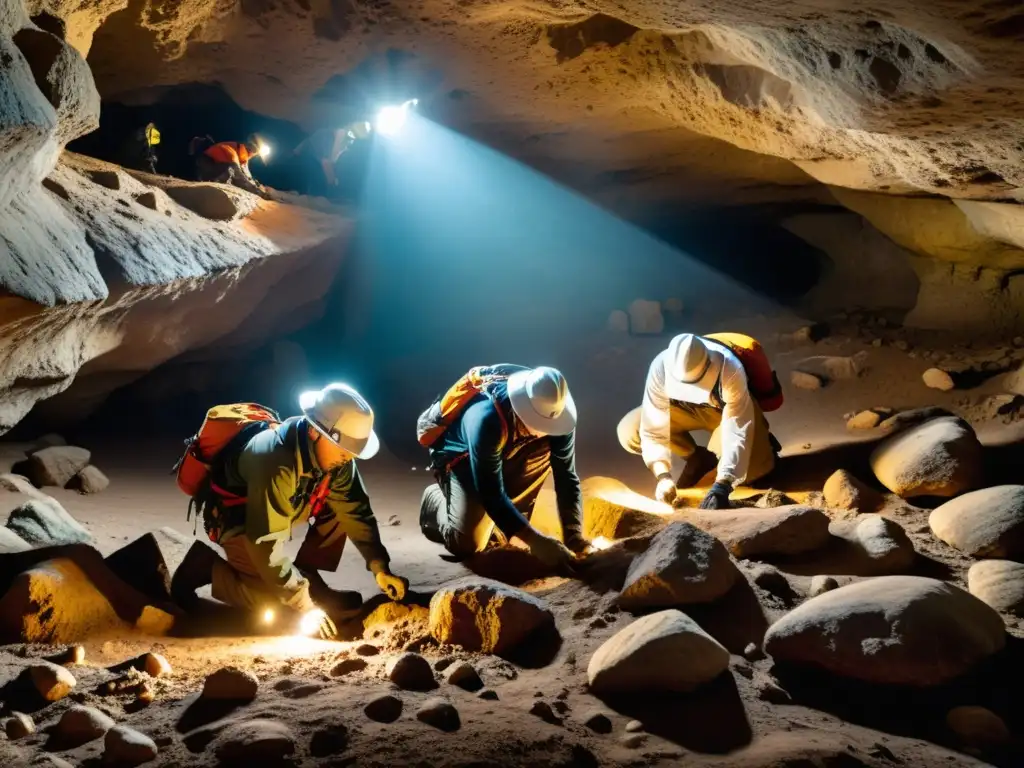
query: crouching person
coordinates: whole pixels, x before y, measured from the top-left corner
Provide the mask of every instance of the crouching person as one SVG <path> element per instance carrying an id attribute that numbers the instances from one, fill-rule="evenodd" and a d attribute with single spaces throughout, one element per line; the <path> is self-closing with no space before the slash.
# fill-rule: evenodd
<path id="1" fill-rule="evenodd" d="M 348 385 L 333 384 L 318 392 L 305 394 L 300 402 L 304 414 L 279 423 L 274 412 L 251 403 L 213 408 L 179 465 L 178 484 L 192 496 L 210 539 L 223 550 L 226 560 L 200 541 L 194 544 L 172 579 L 172 597 L 184 608 L 195 602 L 197 588 L 211 583 L 214 598 L 233 606 L 256 611 L 282 603 L 303 615 L 305 627 L 318 624 L 321 636 L 332 637 L 336 631 L 328 614 L 345 616 L 361 606 L 359 592 L 335 592 L 328 587 L 318 571 L 336 571 L 347 538 L 351 538 L 383 592 L 395 601 L 403 599 L 409 582 L 393 574 L 368 497 L 357 468 L 356 459 L 370 459 L 380 446 L 373 429 L 373 412 L 364 398 Z M 294 564 L 283 552 L 295 525 L 307 530 Z"/>
<path id="2" fill-rule="evenodd" d="M 421 501 L 420 526 L 427 539 L 442 545 L 458 560 L 486 549 L 496 526 L 506 539 L 519 538 L 545 566 L 570 571 L 576 555 L 585 553 L 589 546 L 582 534 L 582 495 L 575 465 L 576 407 L 562 373 L 546 366 L 533 369 L 515 365 L 502 365 L 474 367 L 421 415 L 417 424 L 419 442 L 428 448 L 437 483 L 426 488 Z M 549 475 L 553 476 L 564 543 L 537 530 L 529 521 L 540 489 Z"/>

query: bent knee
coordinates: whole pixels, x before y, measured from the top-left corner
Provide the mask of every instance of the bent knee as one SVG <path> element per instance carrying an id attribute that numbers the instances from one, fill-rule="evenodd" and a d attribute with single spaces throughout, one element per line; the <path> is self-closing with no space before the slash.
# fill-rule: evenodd
<path id="1" fill-rule="evenodd" d="M 620 420 L 617 426 L 617 434 L 618 440 L 623 449 L 630 453 L 641 454 L 640 427 L 640 409 L 636 409 L 628 413 Z"/>

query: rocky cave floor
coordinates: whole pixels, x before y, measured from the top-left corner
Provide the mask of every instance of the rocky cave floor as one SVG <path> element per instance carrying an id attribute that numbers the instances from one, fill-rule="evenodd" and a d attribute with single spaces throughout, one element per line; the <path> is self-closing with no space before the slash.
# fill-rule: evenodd
<path id="1" fill-rule="evenodd" d="M 821 589 L 821 576 L 833 575 L 840 586 L 874 577 L 927 576 L 967 589 L 967 570 L 979 560 L 937 538 L 928 517 L 946 499 L 903 499 L 882 489 L 867 459 L 888 432 L 886 426 L 848 427 L 849 417 L 876 408 L 854 424 L 884 420 L 889 409 L 943 406 L 969 420 L 984 446 L 953 461 L 985 463 L 985 486 L 1011 482 L 1018 438 L 1016 370 L 1024 358 L 1023 346 L 969 347 L 911 335 L 883 319 L 843 316 L 826 333 L 764 334 L 786 389 L 787 405 L 770 419 L 784 446 L 782 465 L 772 477 L 741 493 L 754 508 L 737 514 L 671 510 L 642 497 L 652 485 L 635 459 L 617 451 L 582 422 L 579 463 L 587 494 L 586 529 L 618 542 L 593 556 L 580 581 L 537 574 L 517 552 L 492 551 L 471 565 L 481 575 L 510 579 L 547 606 L 558 632 L 538 631 L 503 656 L 475 653 L 434 639 L 427 607 L 433 594 L 469 570 L 438 558 L 439 549 L 419 536 L 415 512 L 427 475 L 391 455 L 362 465 L 395 570 L 411 579 L 413 593 L 402 607 L 380 599 L 356 552 L 348 550 L 331 586 L 360 589 L 368 602 L 361 618 L 343 627 L 344 643 L 276 636 L 240 616 L 179 623 L 172 637 L 147 638 L 123 628 L 52 645 L 21 643 L 0 647 L 0 694 L 5 718 L 17 710 L 33 717 L 35 732 L 17 739 L 0 736 L 0 765 L 101 765 L 121 754 L 129 765 L 159 750 L 151 765 L 697 765 L 797 768 L 1022 764 L 1024 723 L 1012 704 L 1024 662 L 1024 621 L 1005 612 L 1006 647 L 985 646 L 994 633 L 974 604 L 961 613 L 937 599 L 916 613 L 899 603 L 900 586 L 883 581 L 867 600 L 881 606 L 858 625 L 835 620 L 831 652 L 877 681 L 826 672 L 820 654 L 809 664 L 787 664 L 764 654 L 765 630 Z M 163 531 L 161 549 L 172 570 L 192 533 L 182 498 L 167 473 L 179 443 L 151 440 L 130 450 L 97 439 L 92 459 L 112 480 L 98 495 L 44 488 L 82 525 L 104 557 L 149 531 Z M 640 616 L 667 605 L 647 595 L 625 601 L 633 563 L 666 544 L 697 564 L 680 590 L 708 588 L 690 605 L 677 606 L 727 649 L 726 669 L 689 693 L 658 693 L 656 680 L 677 675 L 707 678 L 707 647 L 662 641 L 626 669 L 644 692 L 593 694 L 587 675 L 594 652 Z M 586 370 L 615 362 L 640 369 L 665 341 L 609 334 L 593 339 L 569 381 L 586 382 Z M 85 656 L 60 658 L 78 684 L 56 703 L 38 699 L 23 670 L 77 644 Z M 1019 500 L 1016 510 L 998 512 L 1004 557 L 1020 558 L 1024 512 Z M 208 676 L 224 667 L 240 668 L 234 700 L 215 698 Z M 876 682 L 903 665 L 910 677 L 942 674 L 942 685 L 900 687 Z M 577 384 L 581 413 L 614 415 L 622 409 Z M 731 554 L 700 558 L 694 532 L 687 522 L 723 541 Z M 820 495 L 826 477 L 843 468 L 868 485 Z M 959 388 L 944 392 L 924 385 L 922 372 L 933 365 L 949 371 Z M 64 717 L 74 705 L 87 705 L 153 740 L 139 744 L 93 712 Z M 876 661 L 888 651 L 858 644 L 858 631 L 868 638 L 891 635 L 899 649 L 893 661 Z M 164 656 L 171 669 L 149 666 L 158 676 L 123 666 L 149 651 Z M 11 511 L 39 492 L 0 489 L 0 502 Z M 423 655 L 434 674 L 417 676 L 415 660 L 391 669 L 405 650 Z M 71 611 L 58 595 L 35 595 L 35 610 Z M 898 525 L 873 534 L 860 528 L 871 511 Z M 978 705 L 997 713 L 1005 725 L 975 711 L 948 719 L 953 707 Z M 985 498 L 961 512 L 975 516 L 974 529 L 987 529 Z M 820 389 L 799 389 L 794 371 L 818 374 Z M 550 514 L 551 492 L 545 492 L 536 515 Z M 777 655 L 797 661 L 782 638 Z M 724 575 L 732 562 L 739 571 L 734 583 Z M 516 623 L 505 613 L 500 635 Z M 470 663 L 480 681 L 458 662 Z"/>

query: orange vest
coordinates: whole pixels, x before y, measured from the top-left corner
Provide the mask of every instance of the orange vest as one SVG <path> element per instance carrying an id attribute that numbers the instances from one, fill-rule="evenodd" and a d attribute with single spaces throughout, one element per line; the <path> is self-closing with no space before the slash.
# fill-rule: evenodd
<path id="1" fill-rule="evenodd" d="M 245 166 L 252 156 L 248 151 L 245 145 L 235 142 L 220 142 L 208 148 L 204 153 L 208 157 L 218 163 L 237 164 Z"/>

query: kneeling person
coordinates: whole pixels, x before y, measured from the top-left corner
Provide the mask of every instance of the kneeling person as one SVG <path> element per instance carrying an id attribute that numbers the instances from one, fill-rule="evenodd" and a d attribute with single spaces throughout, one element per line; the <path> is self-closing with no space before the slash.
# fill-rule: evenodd
<path id="1" fill-rule="evenodd" d="M 703 337 L 692 334 L 679 334 L 652 362 L 647 377 L 642 405 L 627 414 L 618 425 L 618 437 L 625 450 L 640 455 L 657 479 L 656 498 L 670 504 L 677 499 L 677 488 L 694 486 L 705 474 L 717 467 L 716 479 L 699 506 L 705 509 L 729 508 L 729 497 L 736 483 L 762 478 L 774 468 L 779 446 L 771 434 L 764 413 L 782 407 L 782 389 L 759 343 L 743 334 L 722 333 Z M 721 455 L 718 459 L 709 449 L 697 446 L 690 432 L 720 430 Z M 671 464 L 673 453 L 687 461 L 677 481 L 672 478 Z"/>
<path id="2" fill-rule="evenodd" d="M 172 597 L 185 607 L 196 599 L 195 589 L 211 583 L 214 598 L 239 608 L 258 610 L 279 602 L 305 615 L 317 610 L 322 636 L 334 635 L 334 627 L 317 603 L 333 614 L 356 608 L 361 600 L 356 592 L 353 605 L 331 605 L 340 595 L 329 588 L 318 571 L 337 569 L 347 537 L 352 539 L 383 592 L 396 601 L 404 597 L 408 582 L 393 574 L 368 497 L 354 460 L 372 458 L 380 446 L 373 428 L 373 412 L 364 398 L 348 385 L 334 384 L 302 398 L 303 415 L 283 421 L 256 421 L 241 430 L 231 443 L 216 455 L 210 475 L 209 494 L 198 500 L 210 538 L 224 550 L 226 561 L 201 542 L 195 542 L 172 580 Z M 283 551 L 294 525 L 308 528 L 294 565 Z"/>
<path id="3" fill-rule="evenodd" d="M 538 559 L 552 568 L 570 568 L 576 554 L 584 553 L 589 545 L 582 535 L 582 495 L 575 465 L 576 408 L 562 373 L 550 367 L 531 369 L 515 365 L 502 364 L 473 368 L 420 416 L 417 424 L 419 443 L 428 447 L 437 483 L 425 489 L 421 504 L 420 527 L 427 538 L 441 545 L 461 559 L 488 547 L 495 525 L 507 539 L 518 537 Z M 529 521 L 541 487 L 549 474 L 553 475 L 564 544 L 536 530 Z"/>

